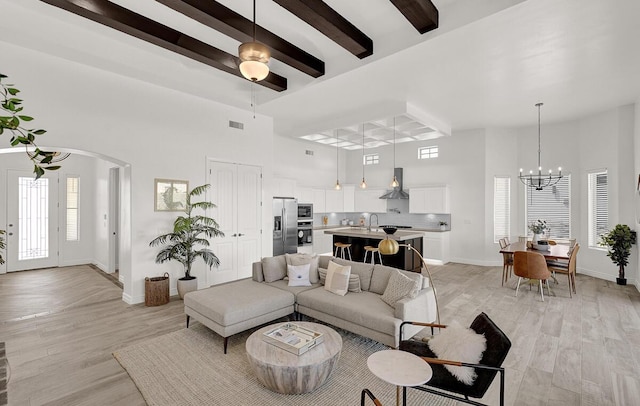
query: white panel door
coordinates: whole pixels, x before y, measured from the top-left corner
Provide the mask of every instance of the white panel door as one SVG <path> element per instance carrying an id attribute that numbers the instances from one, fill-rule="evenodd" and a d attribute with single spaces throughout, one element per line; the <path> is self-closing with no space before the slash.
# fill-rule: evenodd
<path id="1" fill-rule="evenodd" d="M 262 188 L 261 168 L 253 166 L 237 165 L 237 237 L 238 241 L 237 246 L 237 261 L 238 279 L 252 276 L 252 263 L 261 260 L 261 218 L 262 208 L 261 204 Z"/>
<path id="2" fill-rule="evenodd" d="M 211 217 L 217 221 L 220 229 L 225 235 L 224 237 L 217 237 L 212 240 L 212 250 L 220 260 L 220 266 L 211 268 L 208 274 L 208 284 L 213 285 L 237 279 L 237 241 L 236 234 L 237 223 L 236 208 L 237 204 L 236 175 L 237 170 L 236 165 L 223 163 L 211 163 L 209 180 L 211 196 L 210 201 L 217 206 L 211 212 Z"/>
<path id="3" fill-rule="evenodd" d="M 207 280 L 210 286 L 251 276 L 253 262 L 260 260 L 261 256 L 261 213 L 262 179 L 260 167 L 216 162 L 211 161 L 209 165 L 210 172 L 209 179 L 211 186 L 210 201 L 218 206 L 212 210 L 211 215 L 218 223 L 225 236 L 212 239 L 212 250 L 218 257 L 220 261 L 220 266 L 209 271 Z"/>
<path id="4" fill-rule="evenodd" d="M 7 180 L 7 244 L 7 272 L 58 266 L 58 173 L 50 172 L 36 181 L 32 173 L 24 171 L 9 170 Z"/>

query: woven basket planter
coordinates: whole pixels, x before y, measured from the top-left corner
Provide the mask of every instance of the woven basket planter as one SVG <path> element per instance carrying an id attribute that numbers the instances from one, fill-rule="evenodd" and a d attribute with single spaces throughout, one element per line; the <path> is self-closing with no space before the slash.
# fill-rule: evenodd
<path id="1" fill-rule="evenodd" d="M 156 306 L 163 305 L 169 302 L 169 274 L 165 272 L 164 276 L 159 277 L 145 278 L 145 306 Z"/>

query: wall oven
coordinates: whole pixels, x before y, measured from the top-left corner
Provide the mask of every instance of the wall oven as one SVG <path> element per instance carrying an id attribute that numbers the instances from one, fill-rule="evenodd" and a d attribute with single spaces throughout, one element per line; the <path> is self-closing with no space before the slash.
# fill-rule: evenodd
<path id="1" fill-rule="evenodd" d="M 302 204 L 298 203 L 298 246 L 312 245 L 313 241 L 313 204 Z"/>

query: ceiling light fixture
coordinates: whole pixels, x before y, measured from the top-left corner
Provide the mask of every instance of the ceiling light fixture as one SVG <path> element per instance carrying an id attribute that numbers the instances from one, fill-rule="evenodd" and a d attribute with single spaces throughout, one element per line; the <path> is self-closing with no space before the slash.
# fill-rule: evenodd
<path id="1" fill-rule="evenodd" d="M 50 164 L 59 162 L 67 158 L 72 154 L 68 153 L 62 153 L 57 151 L 53 152 L 41 151 L 38 149 L 34 151 L 27 151 L 27 155 L 32 159 L 40 163 Z"/>
<path id="2" fill-rule="evenodd" d="M 335 190 L 340 190 L 341 186 L 339 180 L 339 141 L 338 132 L 336 129 L 335 133 L 336 141 L 336 179 Z"/>
<path id="3" fill-rule="evenodd" d="M 395 174 L 396 160 L 396 118 L 394 115 L 393 122 L 393 166 L 394 174 L 393 179 L 390 186 L 394 188 L 399 187 L 399 183 L 397 179 Z"/>
<path id="4" fill-rule="evenodd" d="M 256 4 L 255 0 L 253 2 L 253 41 L 244 43 L 239 46 L 238 50 L 240 62 L 239 68 L 242 75 L 253 82 L 261 81 L 267 77 L 269 73 L 268 63 L 270 58 L 270 51 L 266 46 L 260 43 L 256 42 Z"/>
<path id="5" fill-rule="evenodd" d="M 523 171 L 522 168 L 520 169 L 519 178 L 524 185 L 531 188 L 535 188 L 535 190 L 542 190 L 546 187 L 552 186 L 558 183 L 563 176 L 561 167 L 558 168 L 558 174 L 553 174 L 550 168 L 547 175 L 542 175 L 541 156 L 541 138 L 540 109 L 543 103 L 538 103 L 535 105 L 538 109 L 538 171 L 536 175 L 530 170 L 528 175 L 523 175 Z"/>
<path id="6" fill-rule="evenodd" d="M 364 144 L 364 122 L 362 125 L 362 170 L 363 174 L 362 181 L 360 185 L 360 189 L 365 189 L 367 186 L 365 179 L 365 163 Z"/>

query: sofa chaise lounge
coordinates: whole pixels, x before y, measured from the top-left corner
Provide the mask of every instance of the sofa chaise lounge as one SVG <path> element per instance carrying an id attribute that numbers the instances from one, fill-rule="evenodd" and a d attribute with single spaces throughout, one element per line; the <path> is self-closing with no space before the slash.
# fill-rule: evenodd
<path id="1" fill-rule="evenodd" d="M 188 327 L 191 316 L 224 338 L 224 348 L 225 354 L 229 336 L 289 315 L 295 320 L 301 314 L 372 339 L 393 348 L 399 345 L 399 326 L 404 320 L 419 321 L 428 323 L 436 320 L 436 304 L 433 290 L 428 284 L 428 279 L 418 273 L 405 271 L 379 264 L 375 265 L 322 256 L 311 259 L 310 280 L 312 286 L 290 286 L 286 277 L 288 260 L 300 260 L 300 256 L 286 255 L 265 258 L 253 264 L 253 277 L 188 293 L 184 299 Z M 330 260 L 341 266 L 351 266 L 350 292 L 342 296 L 325 289 L 320 279 L 328 267 Z M 392 275 L 397 272 L 415 281 L 418 289 L 414 297 L 402 297 L 392 306 L 382 300 Z M 405 332 L 405 337 L 415 335 L 421 328 L 415 327 Z M 317 267 L 313 261 L 317 260 Z"/>

